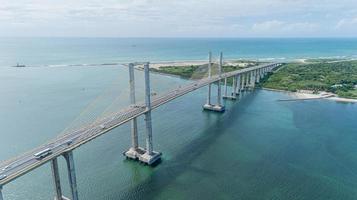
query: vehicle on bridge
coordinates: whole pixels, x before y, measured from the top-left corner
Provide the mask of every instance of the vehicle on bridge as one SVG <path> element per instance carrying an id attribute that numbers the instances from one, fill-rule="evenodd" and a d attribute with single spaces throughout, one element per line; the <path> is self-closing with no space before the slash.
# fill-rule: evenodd
<path id="1" fill-rule="evenodd" d="M 51 154 L 52 154 L 52 150 L 49 148 L 47 148 L 43 150 L 34 154 L 35 158 L 38 160 L 39 160 Z"/>
<path id="2" fill-rule="evenodd" d="M 6 174 L 2 174 L 1 176 L 0 174 L 0 180 L 2 180 L 6 178 L 8 176 Z"/>
<path id="3" fill-rule="evenodd" d="M 10 165 L 8 165 L 4 167 L 0 170 L 3 172 L 7 170 L 12 166 Z"/>
<path id="4" fill-rule="evenodd" d="M 102 125 L 101 123 L 100 128 L 103 130 L 107 129 L 107 128 L 103 123 Z"/>

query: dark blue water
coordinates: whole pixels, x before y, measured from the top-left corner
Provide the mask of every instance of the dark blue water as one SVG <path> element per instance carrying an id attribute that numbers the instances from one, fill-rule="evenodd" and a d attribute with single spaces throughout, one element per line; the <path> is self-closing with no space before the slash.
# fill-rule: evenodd
<path id="1" fill-rule="evenodd" d="M 266 199 L 321 200 L 334 199 L 352 200 L 357 198 L 356 190 L 357 186 L 357 105 L 328 101 L 282 102 L 276 100 L 288 98 L 288 94 L 261 90 L 245 94 L 238 102 L 225 101 L 227 111 L 223 114 L 209 113 L 201 111 L 206 97 L 206 87 L 162 106 L 153 112 L 154 149 L 163 152 L 163 162 L 155 168 L 146 167 L 134 162 L 126 161 L 121 153 L 130 147 L 130 130 L 128 125 L 122 126 L 79 148 L 74 151 L 80 199 L 97 200 L 136 199 Z M 57 39 L 42 43 L 38 40 L 22 39 L 18 41 L 6 39 L 1 46 L 0 97 L 0 161 L 15 156 L 45 142 L 59 134 L 66 128 L 70 129 L 84 124 L 88 121 L 115 111 L 128 105 L 128 70 L 122 66 L 41 67 L 15 68 L 5 67 L 22 57 L 23 63 L 43 66 L 79 63 L 103 63 L 133 59 L 144 58 L 139 56 L 149 54 L 156 60 L 184 59 L 182 60 L 205 58 L 208 47 L 220 47 L 225 40 L 210 40 L 207 44 L 207 39 L 192 40 L 193 44 L 205 44 L 209 46 L 190 45 L 175 41 L 177 47 L 173 49 L 167 48 L 172 41 L 164 39 L 162 43 L 153 48 L 155 42 L 147 39 L 135 40 L 136 48 L 151 47 L 152 51 L 131 51 L 131 54 L 114 45 L 116 39 Z M 5 200 L 21 200 L 25 199 L 44 200 L 53 198 L 53 188 L 49 165 L 45 165 L 3 187 Z M 323 56 L 353 55 L 353 42 L 341 39 L 341 43 L 335 42 L 336 49 L 315 51 L 312 44 L 306 45 L 306 51 Z M 154 74 L 151 77 L 154 91 L 160 93 L 176 86 L 186 84 L 186 80 Z M 270 52 L 252 49 L 268 48 L 264 45 L 253 47 L 249 50 L 253 58 L 270 57 L 274 54 L 280 55 L 277 49 L 282 48 L 284 42 L 278 41 L 275 45 L 271 39 L 262 43 L 278 46 Z M 304 40 L 290 42 L 290 55 L 302 55 Z M 138 99 L 143 100 L 143 73 L 136 71 Z M 60 159 L 61 176 L 65 194 L 69 194 L 64 160 Z M 236 55 L 236 51 L 247 51 L 226 41 L 226 55 Z M 144 145 L 144 126 L 143 119 L 139 119 L 140 145 Z M 128 48 L 134 43 L 132 39 L 127 41 L 123 40 L 118 43 L 126 43 Z M 252 43 L 252 39 L 246 40 L 232 40 L 243 44 Z M 196 52 L 197 57 L 191 57 L 188 51 Z M 317 39 L 312 43 L 317 43 L 326 39 Z M 32 48 L 21 49 L 26 44 Z M 4 51 L 6 44 L 8 50 Z"/>

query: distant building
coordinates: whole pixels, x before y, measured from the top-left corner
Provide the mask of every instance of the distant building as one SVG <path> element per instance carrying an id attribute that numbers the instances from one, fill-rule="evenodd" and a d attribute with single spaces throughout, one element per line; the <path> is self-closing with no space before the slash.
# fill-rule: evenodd
<path id="1" fill-rule="evenodd" d="M 345 86 L 342 84 L 337 84 L 330 86 L 333 88 L 337 88 Z"/>

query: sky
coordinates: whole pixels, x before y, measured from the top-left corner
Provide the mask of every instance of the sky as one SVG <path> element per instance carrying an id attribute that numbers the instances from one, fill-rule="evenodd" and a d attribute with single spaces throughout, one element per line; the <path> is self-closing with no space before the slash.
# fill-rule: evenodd
<path id="1" fill-rule="evenodd" d="M 24 37 L 28 36 L 65 37 L 357 37 L 357 0 L 352 0 L 0 0 L 0 36 L 10 36 Z"/>

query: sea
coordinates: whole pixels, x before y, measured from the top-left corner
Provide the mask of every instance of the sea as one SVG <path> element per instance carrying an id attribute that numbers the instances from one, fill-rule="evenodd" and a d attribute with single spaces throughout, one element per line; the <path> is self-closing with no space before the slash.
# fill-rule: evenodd
<path id="1" fill-rule="evenodd" d="M 79 196 L 80 200 L 135 200 L 139 199 L 180 200 L 212 199 L 257 200 L 357 200 L 357 104 L 336 102 L 327 100 L 299 101 L 278 101 L 291 97 L 286 93 L 259 89 L 242 94 L 237 101 L 224 101 L 227 110 L 222 114 L 202 111 L 202 105 L 206 102 L 207 88 L 202 88 L 161 106 L 152 112 L 154 150 L 162 152 L 162 161 L 155 168 L 125 159 L 122 153 L 130 147 L 130 124 L 125 124 L 74 150 L 74 156 Z M 55 138 L 129 106 L 128 68 L 125 64 L 131 62 L 153 62 L 206 60 L 210 50 L 216 58 L 222 50 L 225 59 L 250 59 L 277 62 L 286 62 L 294 60 L 330 58 L 357 59 L 357 38 L 227 38 L 223 39 L 215 38 L 0 38 L 0 161 L 15 157 Z M 54 198 L 54 188 L 50 165 L 46 164 L 2 187 L 5 200 L 46 200 Z M 191 82 L 192 80 L 152 73 L 150 77 L 153 92 L 160 94 Z M 70 197 L 67 173 L 64 158 L 59 158 L 60 175 L 64 195 Z M 136 94 L 139 102 L 144 100 L 144 73 L 136 69 Z M 144 120 L 141 116 L 138 120 L 140 145 L 145 146 L 145 129 Z M 18 63 L 27 67 L 13 67 Z"/>

